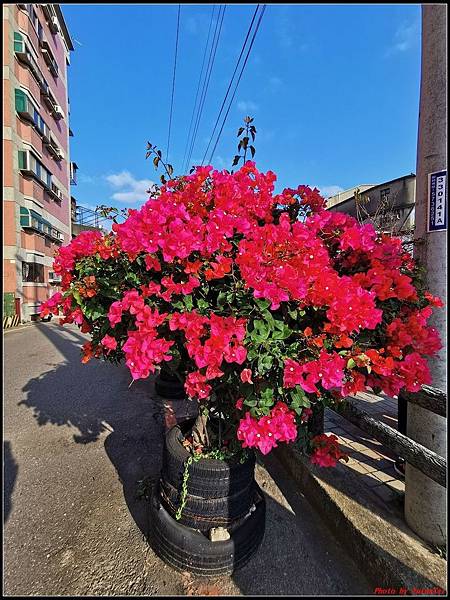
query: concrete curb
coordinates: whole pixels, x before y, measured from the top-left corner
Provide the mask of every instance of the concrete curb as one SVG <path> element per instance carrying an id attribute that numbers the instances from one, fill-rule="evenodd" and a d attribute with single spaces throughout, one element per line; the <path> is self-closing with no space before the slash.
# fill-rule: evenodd
<path id="1" fill-rule="evenodd" d="M 333 469 L 319 468 L 313 465 L 295 447 L 284 445 L 273 451 L 288 471 L 308 501 L 319 513 L 333 533 L 346 549 L 376 588 L 395 590 L 406 588 L 409 593 L 414 593 L 414 589 L 423 591 L 439 588 L 435 593 L 442 594 L 442 589 L 446 589 L 447 562 L 429 549 L 422 540 L 413 534 L 402 520 L 379 502 L 367 491 L 345 465 L 339 465 Z"/>

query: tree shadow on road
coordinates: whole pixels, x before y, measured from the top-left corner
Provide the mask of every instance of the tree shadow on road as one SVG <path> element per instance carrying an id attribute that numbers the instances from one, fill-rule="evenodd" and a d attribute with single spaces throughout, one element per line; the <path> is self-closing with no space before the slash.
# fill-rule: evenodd
<path id="1" fill-rule="evenodd" d="M 23 389 L 27 397 L 19 403 L 32 409 L 35 418 L 40 427 L 49 424 L 73 429 L 73 442 L 80 444 L 89 444 L 108 434 L 104 441 L 105 450 L 116 470 L 123 489 L 123 494 L 131 515 L 143 533 L 147 532 L 147 511 L 144 503 L 137 499 L 138 481 L 148 477 L 158 478 L 162 461 L 163 437 L 165 429 L 162 403 L 152 397 L 153 380 L 137 381 L 130 387 L 131 378 L 128 369 L 92 359 L 87 365 L 80 362 L 80 347 L 87 339 L 72 330 L 58 330 L 57 326 L 45 325 L 39 326 L 42 332 L 59 352 L 64 356 L 65 360 L 38 377 L 30 380 Z"/>
<path id="2" fill-rule="evenodd" d="M 10 515 L 12 506 L 12 496 L 18 472 L 18 465 L 13 455 L 11 448 L 11 442 L 7 441 L 4 441 L 3 446 L 4 476 L 4 487 L 3 491 L 4 497 L 4 502 L 3 523 L 6 523 Z"/>

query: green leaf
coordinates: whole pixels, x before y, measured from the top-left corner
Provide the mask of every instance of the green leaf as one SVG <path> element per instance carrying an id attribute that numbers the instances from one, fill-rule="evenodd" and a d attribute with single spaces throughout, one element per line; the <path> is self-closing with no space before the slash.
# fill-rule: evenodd
<path id="1" fill-rule="evenodd" d="M 259 309 L 264 310 L 268 308 L 269 307 L 271 303 L 269 300 L 263 299 L 255 299 L 255 302 Z"/>
<path id="2" fill-rule="evenodd" d="M 227 300 L 227 293 L 224 291 L 222 291 L 218 294 L 217 299 L 217 304 L 220 306 L 222 306 L 226 304 Z"/>
<path id="3" fill-rule="evenodd" d="M 236 166 L 238 163 L 241 157 L 238 155 L 237 154 L 234 158 L 232 165 L 232 166 Z"/>
<path id="4" fill-rule="evenodd" d="M 258 360 L 257 371 L 258 369 L 259 374 L 263 374 L 268 371 L 272 367 L 273 359 L 271 355 L 265 354 L 266 355 L 261 355 Z"/>
<path id="5" fill-rule="evenodd" d="M 254 146 L 251 145 L 250 148 L 251 153 L 252 157 L 253 158 L 255 154 L 256 150 L 255 150 Z"/>
<path id="6" fill-rule="evenodd" d="M 297 385 L 294 389 L 289 392 L 292 400 L 291 405 L 293 408 L 298 407 L 310 407 L 310 402 L 305 393 L 305 392 L 301 386 Z"/>
<path id="7" fill-rule="evenodd" d="M 254 327 L 256 332 L 263 340 L 267 340 L 269 336 L 269 329 L 267 326 L 266 322 L 261 320 L 255 320 L 254 323 Z"/>
<path id="8" fill-rule="evenodd" d="M 187 310 L 190 311 L 193 309 L 193 300 L 192 295 L 186 295 L 183 300 Z"/>
<path id="9" fill-rule="evenodd" d="M 348 369 L 352 369 L 356 367 L 356 363 L 353 358 L 350 358 L 347 363 L 347 367 Z"/>
<path id="10" fill-rule="evenodd" d="M 204 310 L 208 309 L 210 305 L 209 304 L 206 300 L 202 299 L 199 299 L 197 302 L 197 306 L 200 310 Z"/>

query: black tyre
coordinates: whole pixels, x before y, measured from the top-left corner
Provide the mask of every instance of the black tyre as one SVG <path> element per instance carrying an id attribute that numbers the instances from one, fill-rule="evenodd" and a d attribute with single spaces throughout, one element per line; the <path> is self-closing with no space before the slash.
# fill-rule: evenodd
<path id="1" fill-rule="evenodd" d="M 172 518 L 159 501 L 157 489 L 150 500 L 150 542 L 155 553 L 169 565 L 180 571 L 187 571 L 204 576 L 210 576 L 229 575 L 246 564 L 256 552 L 263 540 L 265 528 L 265 499 L 260 489 L 257 487 L 256 508 L 252 513 L 241 525 L 230 532 L 230 539 L 223 541 L 212 542 L 203 534 L 178 523 Z"/>
<path id="2" fill-rule="evenodd" d="M 164 398 L 169 399 L 182 399 L 186 397 L 185 390 L 183 384 L 179 380 L 169 381 L 164 380 L 161 372 L 161 375 L 156 377 L 155 382 L 155 389 L 158 395 Z"/>
<path id="3" fill-rule="evenodd" d="M 249 512 L 255 497 L 255 486 L 253 482 L 235 494 L 221 498 L 210 498 L 206 499 L 189 493 L 189 480 L 187 486 L 188 490 L 179 523 L 188 527 L 205 531 L 215 527 L 222 527 L 229 528 L 239 520 L 243 519 Z M 181 492 L 162 479 L 160 483 L 160 500 L 170 516 L 174 518 L 180 505 Z"/>
<path id="4" fill-rule="evenodd" d="M 313 412 L 308 421 L 307 425 L 308 433 L 314 436 L 320 435 L 324 433 L 324 407 L 322 403 L 321 403 L 312 407 Z"/>
<path id="5" fill-rule="evenodd" d="M 159 373 L 159 378 L 161 381 L 182 384 L 180 380 L 176 374 L 162 367 Z"/>
<path id="6" fill-rule="evenodd" d="M 244 463 L 210 459 L 202 459 L 197 462 L 193 462 L 189 467 L 188 490 L 189 494 L 203 498 L 223 498 L 227 496 L 232 496 L 247 488 L 254 481 L 255 455 L 251 451 Z M 186 462 L 190 455 L 182 445 L 183 437 L 192 427 L 194 421 L 188 420 L 175 426 L 166 434 L 163 458 L 162 478 L 174 488 L 180 491 Z"/>

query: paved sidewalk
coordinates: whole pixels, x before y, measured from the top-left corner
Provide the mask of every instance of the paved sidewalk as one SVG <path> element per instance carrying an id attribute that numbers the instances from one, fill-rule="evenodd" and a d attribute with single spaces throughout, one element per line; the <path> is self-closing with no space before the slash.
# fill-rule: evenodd
<path id="1" fill-rule="evenodd" d="M 400 478 L 393 467 L 396 456 L 379 442 L 335 412 L 326 408 L 324 426 L 325 433 L 333 433 L 339 438 L 341 449 L 349 455 L 349 462 L 339 465 L 338 469 L 350 470 L 358 477 L 360 481 L 378 500 L 383 502 L 389 509 L 397 511 L 402 504 L 405 490 L 404 480 Z M 384 395 L 378 396 L 368 393 L 360 393 L 351 400 L 358 408 L 366 412 L 371 416 L 396 429 L 398 407 L 397 400 Z"/>

